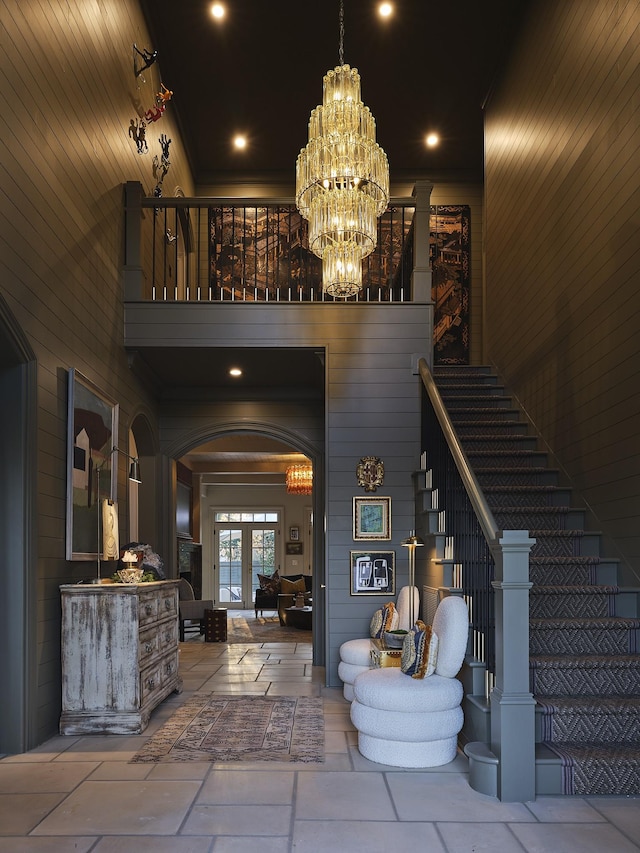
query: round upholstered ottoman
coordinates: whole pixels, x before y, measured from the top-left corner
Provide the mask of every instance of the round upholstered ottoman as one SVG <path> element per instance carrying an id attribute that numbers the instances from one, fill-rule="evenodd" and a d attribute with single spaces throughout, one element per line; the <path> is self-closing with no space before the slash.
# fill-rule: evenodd
<path id="1" fill-rule="evenodd" d="M 348 640 L 340 646 L 340 662 L 338 668 L 338 675 L 343 683 L 343 697 L 349 701 L 353 701 L 353 683 L 359 674 L 369 669 L 371 662 L 370 656 L 371 642 L 369 638 Z"/>
<path id="2" fill-rule="evenodd" d="M 351 719 L 358 732 L 358 746 L 361 754 L 372 761 L 393 766 L 412 768 L 439 766 L 454 760 L 457 750 L 457 736 L 463 724 L 463 713 L 460 705 L 463 693 L 462 683 L 456 679 L 433 675 L 423 679 L 413 679 L 398 668 L 373 669 L 356 678 L 353 686 L 354 698 L 351 707 Z"/>

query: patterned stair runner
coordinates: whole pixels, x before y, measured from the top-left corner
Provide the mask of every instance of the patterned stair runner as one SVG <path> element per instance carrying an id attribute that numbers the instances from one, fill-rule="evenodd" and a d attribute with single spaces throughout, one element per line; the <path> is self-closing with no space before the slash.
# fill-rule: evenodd
<path id="1" fill-rule="evenodd" d="M 616 616 L 617 566 L 600 555 L 600 534 L 585 530 L 584 512 L 571 504 L 571 490 L 558 485 L 559 472 L 547 465 L 547 455 L 537 449 L 537 440 L 490 368 L 437 367 L 433 373 L 441 395 L 466 454 L 500 528 L 527 529 L 536 541 L 530 557 L 530 686 L 538 704 L 539 740 L 558 756 L 562 766 L 563 792 L 569 795 L 603 794 L 640 795 L 640 619 Z"/>

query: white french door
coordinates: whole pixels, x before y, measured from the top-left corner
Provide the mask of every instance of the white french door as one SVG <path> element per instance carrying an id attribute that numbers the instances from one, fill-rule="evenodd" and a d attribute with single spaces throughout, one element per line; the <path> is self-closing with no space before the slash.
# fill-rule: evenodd
<path id="1" fill-rule="evenodd" d="M 216 602 L 227 608 L 244 609 L 252 609 L 259 574 L 271 575 L 279 566 L 278 523 L 256 522 L 216 521 L 214 525 L 213 548 L 214 559 L 213 570 Z"/>

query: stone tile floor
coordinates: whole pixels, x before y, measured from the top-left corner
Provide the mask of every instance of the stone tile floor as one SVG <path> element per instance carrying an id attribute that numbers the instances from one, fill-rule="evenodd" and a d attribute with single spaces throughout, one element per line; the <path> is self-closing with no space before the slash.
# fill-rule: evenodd
<path id="1" fill-rule="evenodd" d="M 206 644 L 197 640 L 181 644 L 181 668 L 185 692 L 170 697 L 154 712 L 149 728 L 140 736 L 58 736 L 24 755 L 10 756 L 0 761 L 0 853 L 146 853 L 245 853 L 248 849 L 268 853 L 387 853 L 392 849 L 423 849 L 433 853 L 494 853 L 589 853 L 593 851 L 615 853 L 640 850 L 640 797 L 539 798 L 536 802 L 508 804 L 475 792 L 469 787 L 466 761 L 462 755 L 446 767 L 417 771 L 392 768 L 366 761 L 357 751 L 357 738 L 349 718 L 349 706 L 338 689 L 324 687 L 324 670 L 312 666 L 309 643 L 269 643 L 248 645 Z M 131 756 L 189 695 L 193 690 L 219 693 L 322 696 L 324 700 L 326 736 L 324 765 L 195 763 L 159 765 L 127 764 Z"/>

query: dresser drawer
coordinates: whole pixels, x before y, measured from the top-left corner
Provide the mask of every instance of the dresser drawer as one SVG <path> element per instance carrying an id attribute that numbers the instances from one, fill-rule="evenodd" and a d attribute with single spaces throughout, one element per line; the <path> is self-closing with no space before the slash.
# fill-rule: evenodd
<path id="1" fill-rule="evenodd" d="M 139 623 L 141 627 L 156 621 L 158 617 L 158 610 L 159 596 L 154 592 L 139 594 Z"/>
<path id="2" fill-rule="evenodd" d="M 158 600 L 158 618 L 161 619 L 169 615 L 173 616 L 177 618 L 177 596 L 175 590 L 171 590 L 162 595 Z"/>
<path id="3" fill-rule="evenodd" d="M 160 638 L 157 626 L 153 626 L 140 632 L 139 639 L 139 654 L 138 656 L 140 668 L 143 669 L 159 654 L 160 648 Z"/>

